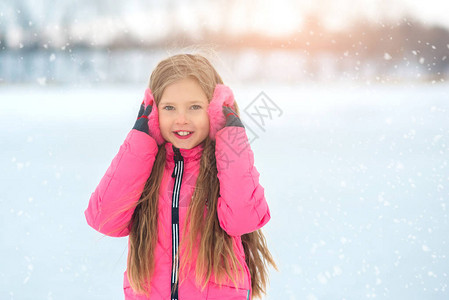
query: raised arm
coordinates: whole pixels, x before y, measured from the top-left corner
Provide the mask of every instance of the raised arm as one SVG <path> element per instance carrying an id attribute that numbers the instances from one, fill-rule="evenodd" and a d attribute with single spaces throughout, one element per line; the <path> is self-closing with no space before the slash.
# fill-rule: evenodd
<path id="1" fill-rule="evenodd" d="M 232 91 L 226 85 L 216 85 L 213 98 L 208 109 L 211 122 L 211 135 L 216 141 L 216 147 L 215 152 L 217 165 L 218 177 L 220 184 L 220 193 L 217 210 L 220 225 L 230 236 L 238 236 L 255 231 L 265 225 L 270 220 L 270 211 L 264 195 L 264 189 L 259 182 L 259 174 L 254 164 L 254 156 L 249 143 L 244 126 L 238 116 L 232 109 L 234 100 Z"/>
<path id="2" fill-rule="evenodd" d="M 88 224 L 101 233 L 111 236 L 125 236 L 129 234 L 131 219 L 136 205 L 143 191 L 146 182 L 150 175 L 158 150 L 158 144 L 153 136 L 156 131 L 154 126 L 157 126 L 157 122 L 151 122 L 157 114 L 157 107 L 152 111 L 153 104 L 151 91 L 147 90 L 139 111 L 138 117 L 134 126 L 127 136 L 103 177 L 90 198 L 88 207 L 85 211 L 85 216 Z M 150 123 L 148 120 L 151 114 Z"/>
<path id="3" fill-rule="evenodd" d="M 255 231 L 265 225 L 270 219 L 270 211 L 264 195 L 264 189 L 259 182 L 259 173 L 254 165 L 254 156 L 249 144 L 247 136 L 243 127 L 226 127 L 217 133 L 216 140 L 216 150 L 218 177 L 220 182 L 220 196 L 218 200 L 217 212 L 221 227 L 231 236 L 238 236 Z"/>
<path id="4" fill-rule="evenodd" d="M 131 219 L 135 206 L 143 191 L 146 182 L 150 175 L 158 149 L 156 142 L 148 135 L 140 131 L 133 129 L 129 133 L 94 192 L 91 195 L 88 207 L 85 211 L 85 216 L 88 224 L 101 233 L 111 236 L 125 236 L 129 234 L 129 227 Z"/>

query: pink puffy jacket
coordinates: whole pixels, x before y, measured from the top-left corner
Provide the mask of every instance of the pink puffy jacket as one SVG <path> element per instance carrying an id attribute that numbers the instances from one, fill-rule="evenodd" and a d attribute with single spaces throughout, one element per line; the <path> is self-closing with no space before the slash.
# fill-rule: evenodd
<path id="1" fill-rule="evenodd" d="M 254 158 L 244 127 L 224 127 L 215 134 L 218 177 L 220 184 L 220 196 L 218 200 L 218 215 L 220 226 L 234 239 L 234 250 L 245 270 L 245 275 L 237 290 L 231 281 L 220 287 L 215 282 L 213 274 L 204 291 L 196 285 L 194 271 L 179 275 L 178 300 L 219 299 L 248 299 L 251 292 L 251 280 L 241 240 L 241 235 L 252 232 L 260 228 L 270 220 L 270 214 L 263 188 L 259 183 L 259 174 L 254 165 Z M 191 149 L 178 149 L 168 142 L 163 144 L 166 150 L 166 162 L 160 189 L 158 208 L 158 240 L 155 250 L 155 269 L 150 285 L 150 298 L 134 293 L 129 283 L 126 271 L 124 273 L 124 286 L 125 299 L 171 299 L 171 285 L 174 269 L 173 249 L 183 240 L 183 227 L 188 207 L 194 191 L 197 177 L 199 173 L 200 161 L 203 149 L 201 144 Z M 96 189 L 92 194 L 85 215 L 88 224 L 101 233 L 115 237 L 127 236 L 130 232 L 133 209 L 122 210 L 139 200 L 154 163 L 158 148 L 156 140 L 146 133 L 133 129 L 129 133 Z M 172 209 L 175 197 L 179 214 L 178 228 L 174 229 Z M 196 260 L 189 263 L 194 270 Z M 236 141 L 235 136 L 242 138 Z M 182 251 L 179 259 L 182 261 Z M 180 161 L 179 153 L 182 157 Z"/>

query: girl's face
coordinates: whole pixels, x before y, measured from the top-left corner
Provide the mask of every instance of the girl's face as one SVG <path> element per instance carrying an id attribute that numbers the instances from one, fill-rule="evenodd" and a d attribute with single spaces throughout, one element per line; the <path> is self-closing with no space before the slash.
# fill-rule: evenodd
<path id="1" fill-rule="evenodd" d="M 167 142 L 171 142 L 175 147 L 185 149 L 190 149 L 196 146 L 204 140 L 209 135 L 209 117 L 207 111 L 209 103 L 206 95 L 196 80 L 189 78 L 185 78 L 177 81 L 167 86 L 162 94 L 160 103 L 158 104 L 159 124 L 161 133 L 163 137 Z"/>

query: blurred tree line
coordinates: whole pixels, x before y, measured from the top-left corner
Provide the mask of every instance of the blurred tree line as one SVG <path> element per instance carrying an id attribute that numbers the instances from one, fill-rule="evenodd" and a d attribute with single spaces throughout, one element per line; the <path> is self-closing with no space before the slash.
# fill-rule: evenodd
<path id="1" fill-rule="evenodd" d="M 0 53 L 6 51 L 18 51 L 27 52 L 41 50 L 75 51 L 79 49 L 89 49 L 93 48 L 108 51 L 163 48 L 169 46 L 199 44 L 207 43 L 215 45 L 221 49 L 235 50 L 253 48 L 263 52 L 280 50 L 295 51 L 307 57 L 307 67 L 310 73 L 319 67 L 316 61 L 329 54 L 337 62 L 336 66 L 341 72 L 365 69 L 375 69 L 377 74 L 406 68 L 418 70 L 428 77 L 439 79 L 449 76 L 449 29 L 438 26 L 428 26 L 409 18 L 383 23 L 372 23 L 362 20 L 356 21 L 345 29 L 333 30 L 326 28 L 317 14 L 308 14 L 302 27 L 283 35 L 273 36 L 243 28 L 236 32 L 230 32 L 228 28 L 231 21 L 233 12 L 232 7 L 238 4 L 235 0 L 227 2 L 223 0 L 217 1 L 220 12 L 216 26 L 212 28 L 204 18 L 199 15 L 195 31 L 186 30 L 173 12 L 179 3 L 174 0 L 156 4 L 151 1 L 139 4 L 142 10 L 150 10 L 156 6 L 164 13 L 163 27 L 166 33 L 154 38 L 154 33 L 149 30 L 146 36 L 138 35 L 127 29 L 110 32 L 110 36 L 104 44 L 96 44 L 89 40 L 74 38 L 72 27 L 83 21 L 83 14 L 87 14 L 91 20 L 105 15 L 118 16 L 126 9 L 125 3 L 112 4 L 105 0 L 89 1 L 85 0 L 77 1 L 53 2 L 54 10 L 44 11 L 42 17 L 38 18 L 31 1 L 25 0 L 5 0 L 0 8 Z M 48 21 L 53 19 L 53 24 L 57 24 L 57 35 L 48 35 L 44 29 Z M 252 7 L 242 7 L 249 15 Z M 96 26 L 110 26 L 96 22 Z M 205 3 L 201 1 L 192 1 L 198 4 Z"/>

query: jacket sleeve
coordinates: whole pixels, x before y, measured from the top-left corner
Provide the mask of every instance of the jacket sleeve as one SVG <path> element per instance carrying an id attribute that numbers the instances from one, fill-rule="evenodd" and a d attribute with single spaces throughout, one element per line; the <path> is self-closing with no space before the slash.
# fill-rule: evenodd
<path id="1" fill-rule="evenodd" d="M 244 127 L 225 127 L 216 133 L 216 156 L 218 176 L 220 184 L 220 193 L 217 210 L 220 225 L 230 236 L 239 236 L 257 230 L 266 224 L 270 219 L 270 211 L 264 195 L 264 189 L 259 183 L 259 174 L 254 165 L 254 156 L 252 151 Z"/>
<path id="2" fill-rule="evenodd" d="M 117 237 L 128 235 L 130 230 L 130 222 L 137 202 L 140 198 L 146 182 L 150 175 L 158 149 L 156 141 L 146 133 L 133 129 L 128 134 L 126 138 L 94 192 L 91 195 L 88 206 L 84 213 L 88 224 L 97 231 L 106 235 Z"/>

